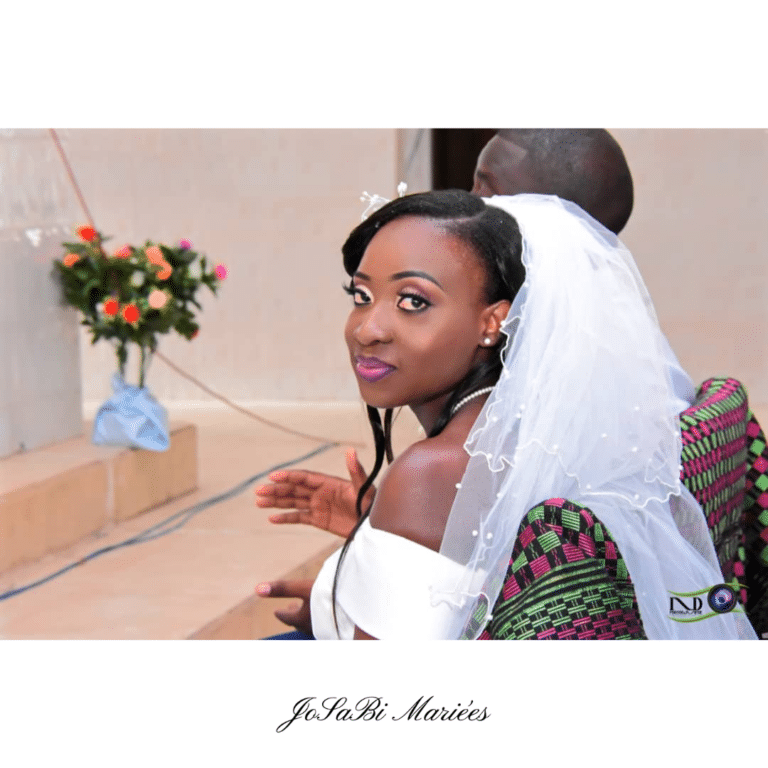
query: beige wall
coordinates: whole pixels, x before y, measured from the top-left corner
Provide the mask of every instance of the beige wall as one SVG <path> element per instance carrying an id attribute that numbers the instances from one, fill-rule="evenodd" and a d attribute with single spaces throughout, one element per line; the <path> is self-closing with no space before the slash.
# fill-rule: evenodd
<path id="1" fill-rule="evenodd" d="M 714 375 L 731 375 L 741 379 L 748 387 L 754 406 L 768 413 L 768 243 L 766 221 L 768 206 L 768 131 L 758 130 L 616 130 L 611 131 L 624 150 L 635 181 L 635 208 L 622 237 L 633 253 L 655 302 L 660 321 L 680 359 L 696 382 Z"/>
<path id="2" fill-rule="evenodd" d="M 204 294 L 200 336 L 192 342 L 170 336 L 163 338 L 160 350 L 207 384 L 239 402 L 354 400 L 357 396 L 340 333 L 349 303 L 341 288 L 340 244 L 361 215 L 361 191 L 394 196 L 396 183 L 404 177 L 414 192 L 429 184 L 429 130 L 371 130 L 62 130 L 61 136 L 98 226 L 118 245 L 150 238 L 171 241 L 184 237 L 231 271 L 217 298 Z M 755 404 L 768 404 L 766 273 L 765 209 L 768 202 L 768 133 L 762 131 L 612 130 L 625 151 L 635 179 L 635 210 L 622 236 L 635 255 L 672 344 L 695 380 L 722 373 L 738 376 L 749 386 Z M 83 398 L 92 408 L 110 394 L 109 379 L 115 367 L 112 349 L 103 342 L 92 348 L 84 335 L 80 346 Z M 156 360 L 149 374 L 149 387 L 165 403 L 207 400 L 207 396 Z M 55 380 L 63 348 L 44 351 L 37 330 L 19 348 L 39 351 L 33 367 L 40 382 Z M 27 294 L 27 288 L 7 287 L 1 339 L 7 344 L 15 331 L 12 306 L 29 319 L 37 317 L 34 300 L 9 303 L 7 296 Z M 72 193 L 64 191 L 55 206 L 71 226 L 82 221 Z M 49 147 L 39 131 L 39 175 L 58 178 Z M 9 369 L 4 367 L 2 412 L 8 432 L 9 413 L 20 408 L 17 394 L 10 398 Z M 44 325 L 63 322 L 49 313 Z M 67 397 L 78 396 L 76 380 Z M 53 231 L 52 249 L 61 233 Z"/>
<path id="3" fill-rule="evenodd" d="M 174 335 L 162 338 L 159 350 L 214 389 L 240 402 L 267 400 L 349 401 L 357 396 L 341 336 L 350 299 L 340 289 L 344 277 L 339 248 L 365 208 L 359 197 L 364 190 L 394 197 L 399 163 L 398 132 L 386 130 L 64 130 L 61 137 L 98 226 L 118 246 L 125 242 L 143 242 L 146 238 L 175 241 L 184 236 L 216 262 L 224 263 L 230 272 L 216 299 L 205 291 L 200 335 L 190 343 Z M 84 335 L 82 346 L 83 399 L 93 405 L 110 395 L 109 378 L 115 367 L 111 348 L 102 342 L 92 348 Z M 149 387 L 162 402 L 205 400 L 209 397 L 155 359 L 149 374 Z"/>
<path id="4" fill-rule="evenodd" d="M 51 275 L 51 260 L 58 252 L 58 243 L 67 238 L 74 213 L 63 168 L 47 130 L 0 130 L 0 281 L 0 457 L 77 436 L 82 433 L 77 313 L 62 306 L 60 290 Z"/>

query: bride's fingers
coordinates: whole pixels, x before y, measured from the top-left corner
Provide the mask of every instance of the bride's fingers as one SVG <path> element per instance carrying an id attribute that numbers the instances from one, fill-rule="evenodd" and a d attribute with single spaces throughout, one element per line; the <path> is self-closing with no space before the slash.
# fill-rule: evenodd
<path id="1" fill-rule="evenodd" d="M 289 500 L 300 500 L 307 501 L 311 498 L 312 493 L 309 489 L 292 487 L 290 484 L 278 484 L 270 486 L 262 486 L 255 488 L 255 492 L 257 503 L 261 500 L 267 501 L 288 499 Z"/>
<path id="2" fill-rule="evenodd" d="M 289 625 L 294 626 L 293 622 L 297 620 L 299 611 L 299 607 L 293 607 L 288 609 L 279 609 L 274 611 L 274 615 L 281 621 Z"/>
<path id="3" fill-rule="evenodd" d="M 306 487 L 313 490 L 318 488 L 324 483 L 329 480 L 335 479 L 330 476 L 319 473 L 302 470 L 278 470 L 269 474 L 269 480 L 275 483 L 286 483 L 298 486 Z"/>
<path id="4" fill-rule="evenodd" d="M 257 585 L 255 589 L 256 593 L 261 596 L 278 597 L 290 597 L 299 598 L 305 600 L 309 599 L 313 583 L 312 580 L 299 579 L 297 580 L 279 580 L 268 582 L 262 582 Z"/>
<path id="5" fill-rule="evenodd" d="M 302 522 L 301 513 L 296 511 L 282 513 L 269 515 L 267 519 L 270 522 L 274 524 L 296 524 Z"/>
<path id="6" fill-rule="evenodd" d="M 310 505 L 309 501 L 305 499 L 267 497 L 269 498 L 256 497 L 256 506 L 260 508 L 292 509 L 299 510 L 310 510 Z"/>
<path id="7" fill-rule="evenodd" d="M 349 449 L 345 455 L 347 469 L 351 480 L 356 491 L 362 486 L 367 478 L 367 474 L 359 460 L 355 449 Z"/>

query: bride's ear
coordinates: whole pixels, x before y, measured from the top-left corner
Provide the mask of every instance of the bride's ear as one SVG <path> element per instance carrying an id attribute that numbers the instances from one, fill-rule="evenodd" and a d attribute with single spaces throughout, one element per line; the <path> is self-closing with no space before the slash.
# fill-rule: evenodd
<path id="1" fill-rule="evenodd" d="M 484 346 L 495 346 L 499 339 L 501 331 L 501 326 L 506 317 L 512 304 L 507 300 L 502 300 L 487 307 L 483 312 L 481 320 L 482 338 L 480 343 Z M 486 341 L 490 339 L 490 344 Z"/>

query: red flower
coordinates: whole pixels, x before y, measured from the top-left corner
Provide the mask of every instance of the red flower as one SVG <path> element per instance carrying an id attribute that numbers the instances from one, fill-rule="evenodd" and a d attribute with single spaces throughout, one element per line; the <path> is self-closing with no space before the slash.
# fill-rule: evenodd
<path id="1" fill-rule="evenodd" d="M 132 304 L 127 304 L 123 309 L 123 318 L 128 322 L 135 322 L 139 319 L 140 315 L 138 308 Z"/>
<path id="2" fill-rule="evenodd" d="M 63 259 L 64 265 L 68 267 L 72 267 L 80 258 L 79 254 L 69 253 Z"/>
<path id="3" fill-rule="evenodd" d="M 80 226 L 76 231 L 79 237 L 85 241 L 90 242 L 96 239 L 98 235 L 97 231 L 93 227 L 89 226 Z"/>
<path id="4" fill-rule="evenodd" d="M 193 332 L 190 337 L 190 340 L 195 338 L 198 334 L 199 333 L 199 329 Z"/>
<path id="5" fill-rule="evenodd" d="M 119 306 L 118 301 L 111 299 L 104 302 L 103 307 L 103 314 L 110 316 L 114 316 L 118 313 Z"/>

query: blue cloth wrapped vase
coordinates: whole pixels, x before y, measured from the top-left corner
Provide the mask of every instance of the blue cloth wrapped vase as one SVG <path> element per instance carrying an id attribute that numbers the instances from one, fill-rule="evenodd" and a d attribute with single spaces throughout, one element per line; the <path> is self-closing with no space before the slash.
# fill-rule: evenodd
<path id="1" fill-rule="evenodd" d="M 118 372 L 112 376 L 112 387 L 115 393 L 99 409 L 95 418 L 92 439 L 93 444 L 100 445 L 125 446 L 165 452 L 170 444 L 167 412 L 146 388 L 127 384 Z"/>

